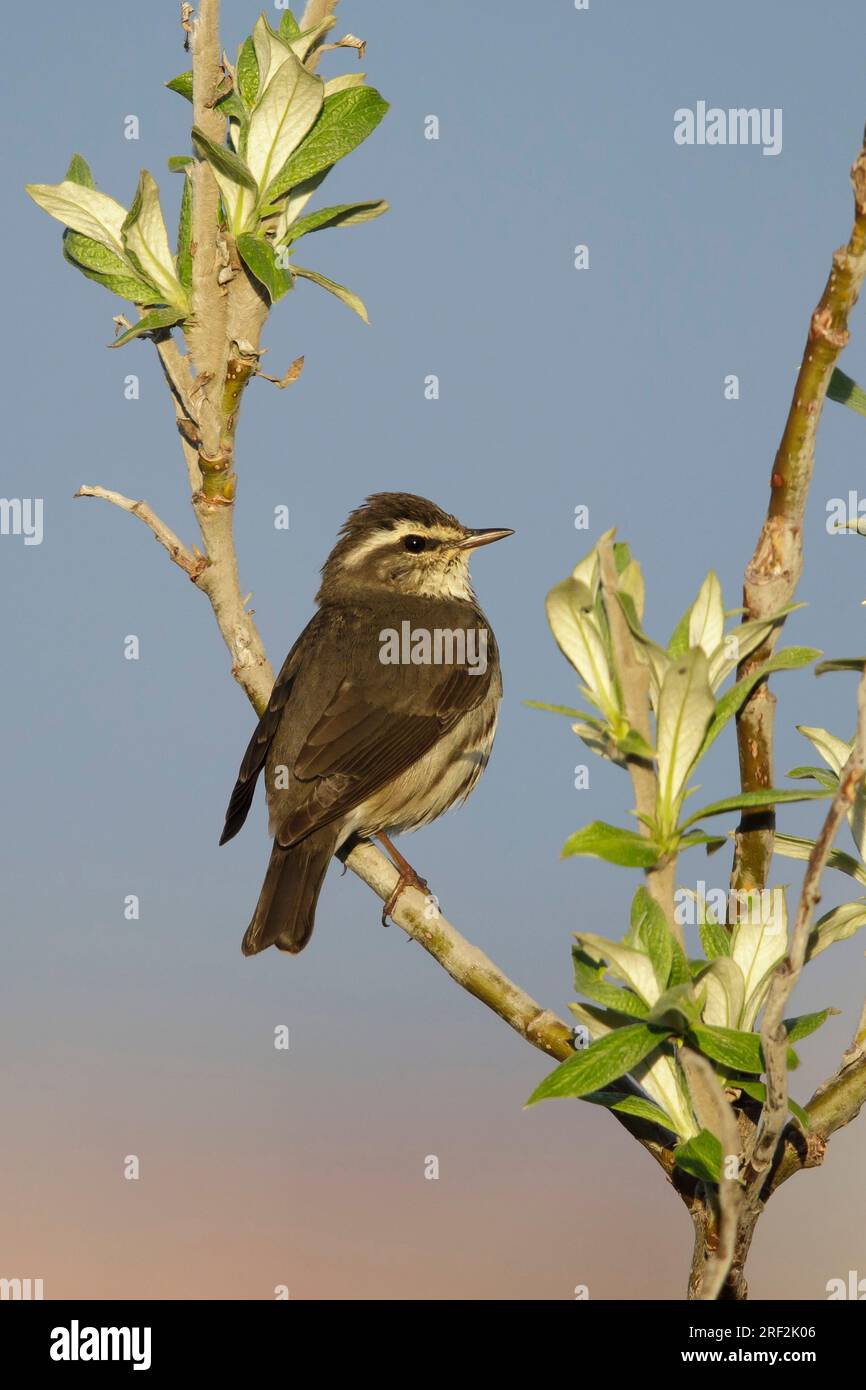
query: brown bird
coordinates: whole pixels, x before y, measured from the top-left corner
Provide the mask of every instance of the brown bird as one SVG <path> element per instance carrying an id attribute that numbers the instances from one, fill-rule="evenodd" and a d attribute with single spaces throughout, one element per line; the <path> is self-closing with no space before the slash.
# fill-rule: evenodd
<path id="1" fill-rule="evenodd" d="M 470 551 L 514 533 L 508 529 L 468 529 L 429 500 L 405 493 L 378 493 L 352 512 L 322 570 L 317 612 L 289 652 L 248 747 L 228 806 L 221 844 L 235 836 L 247 816 L 259 774 L 264 766 L 273 849 L 257 906 L 241 947 L 246 956 L 271 946 L 296 954 L 310 941 L 320 889 L 331 857 L 362 838 L 380 838 L 401 877 L 382 914 L 385 921 L 405 885 L 427 888 L 388 837 L 430 822 L 470 793 L 488 761 L 502 690 L 497 644 L 471 587 L 468 566 Z"/>

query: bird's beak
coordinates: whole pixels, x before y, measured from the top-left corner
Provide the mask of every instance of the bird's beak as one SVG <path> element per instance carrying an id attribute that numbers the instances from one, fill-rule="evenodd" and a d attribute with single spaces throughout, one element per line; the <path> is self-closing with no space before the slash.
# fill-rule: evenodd
<path id="1" fill-rule="evenodd" d="M 459 544 L 458 548 L 470 550 L 489 544 L 514 534 L 513 530 L 506 528 L 481 528 L 468 531 L 467 535 Z"/>

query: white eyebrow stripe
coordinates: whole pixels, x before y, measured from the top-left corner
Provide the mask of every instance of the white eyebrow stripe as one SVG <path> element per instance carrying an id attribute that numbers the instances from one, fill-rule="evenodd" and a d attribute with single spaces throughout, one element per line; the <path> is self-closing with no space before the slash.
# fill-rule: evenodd
<path id="1" fill-rule="evenodd" d="M 344 557 L 344 565 L 348 568 L 358 566 L 371 552 L 384 546 L 388 546 L 410 534 L 421 534 L 442 541 L 454 540 L 454 535 L 438 527 L 425 527 L 422 523 L 403 520 L 391 527 L 380 527 L 354 546 Z"/>

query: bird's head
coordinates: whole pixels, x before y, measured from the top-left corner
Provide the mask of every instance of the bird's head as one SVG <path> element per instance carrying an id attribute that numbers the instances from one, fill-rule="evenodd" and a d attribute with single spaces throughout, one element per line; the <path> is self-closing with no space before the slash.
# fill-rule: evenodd
<path id="1" fill-rule="evenodd" d="M 376 493 L 350 514 L 324 567 L 318 601 L 332 601 L 365 591 L 439 598 L 474 598 L 469 573 L 469 557 L 473 550 L 514 533 L 506 528 L 469 529 L 429 500 L 408 493 Z"/>

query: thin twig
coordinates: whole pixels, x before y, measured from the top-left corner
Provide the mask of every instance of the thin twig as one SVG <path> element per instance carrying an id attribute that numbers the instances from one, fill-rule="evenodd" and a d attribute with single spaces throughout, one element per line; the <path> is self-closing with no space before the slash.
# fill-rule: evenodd
<path id="1" fill-rule="evenodd" d="M 193 555 L 170 528 L 162 521 L 144 501 L 131 499 L 117 492 L 98 486 L 82 485 L 73 497 L 90 497 L 104 500 L 138 517 L 151 531 L 156 539 L 166 550 L 175 564 L 185 571 L 194 582 L 198 582 L 206 563 L 204 557 Z"/>
<path id="2" fill-rule="evenodd" d="M 157 336 L 155 340 L 159 357 L 168 383 L 177 401 L 182 408 L 185 415 L 194 424 L 196 420 L 195 412 L 190 399 L 190 391 L 192 384 L 192 377 L 188 357 L 181 353 L 176 340 L 170 331 L 164 335 Z"/>
<path id="3" fill-rule="evenodd" d="M 787 1055 L 787 1034 L 783 1024 L 784 1010 L 804 965 L 815 907 L 820 899 L 821 878 L 839 828 L 851 806 L 866 771 L 866 675 L 865 671 L 858 686 L 857 704 L 858 710 L 856 735 L 850 756 L 841 773 L 839 787 L 833 798 L 826 819 L 809 857 L 787 954 L 773 974 L 762 1021 L 761 1038 L 766 1075 L 766 1097 L 746 1175 L 746 1188 L 752 1207 L 760 1202 L 764 1180 L 774 1158 L 779 1140 L 788 1118 Z"/>

